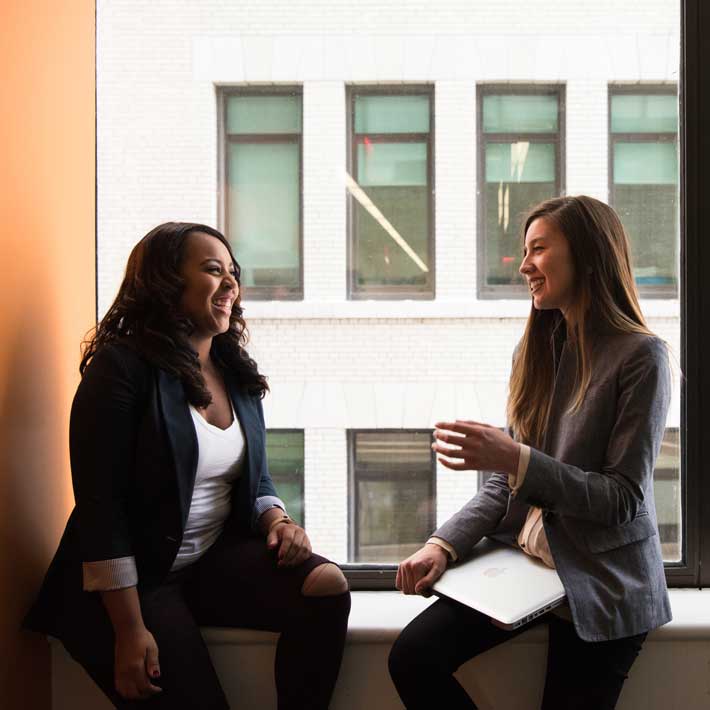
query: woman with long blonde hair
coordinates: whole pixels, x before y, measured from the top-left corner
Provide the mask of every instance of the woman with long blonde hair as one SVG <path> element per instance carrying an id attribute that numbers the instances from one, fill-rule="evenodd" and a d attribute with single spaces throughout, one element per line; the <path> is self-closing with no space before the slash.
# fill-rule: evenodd
<path id="1" fill-rule="evenodd" d="M 650 332 L 641 313 L 630 263 L 628 238 L 618 217 L 609 206 L 591 197 L 557 197 L 533 208 L 524 221 L 524 257 L 520 268 L 531 293 L 532 307 L 522 338 L 514 354 L 507 408 L 508 432 L 472 421 L 437 422 L 433 447 L 448 469 L 495 471 L 475 497 L 434 533 L 424 546 L 398 566 L 397 587 L 407 594 L 426 592 L 453 560 L 464 560 L 483 536 L 504 534 L 525 552 L 557 570 L 565 588 L 568 604 L 536 620 L 549 625 L 549 650 L 543 705 L 547 710 L 613 708 L 648 632 L 671 619 L 653 495 L 653 470 L 663 437 L 671 390 L 666 344 Z M 479 612 L 442 598 L 411 622 L 395 643 L 390 658 L 390 672 L 406 708 L 473 708 L 477 707 L 452 675 L 463 662 L 517 635 L 528 626 L 511 632 L 498 628 Z"/>

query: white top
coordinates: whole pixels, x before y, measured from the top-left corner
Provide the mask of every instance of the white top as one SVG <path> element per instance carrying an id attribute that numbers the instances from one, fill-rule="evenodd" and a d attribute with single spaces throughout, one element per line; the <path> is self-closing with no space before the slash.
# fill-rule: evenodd
<path id="1" fill-rule="evenodd" d="M 181 545 L 171 570 L 178 570 L 198 560 L 217 539 L 231 511 L 231 499 L 232 485 L 241 473 L 245 449 L 245 440 L 238 419 L 234 413 L 232 425 L 224 430 L 207 422 L 194 407 L 190 406 L 198 443 L 198 461 L 194 488 L 189 512 Z"/>

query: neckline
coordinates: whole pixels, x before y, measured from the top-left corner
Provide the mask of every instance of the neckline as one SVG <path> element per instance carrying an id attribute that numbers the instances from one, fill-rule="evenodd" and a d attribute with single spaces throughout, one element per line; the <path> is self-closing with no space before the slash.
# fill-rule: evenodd
<path id="1" fill-rule="evenodd" d="M 237 417 L 233 406 L 231 407 L 233 419 L 230 425 L 225 429 L 224 429 L 207 421 L 194 405 L 190 404 L 189 407 L 194 419 L 196 417 L 201 424 L 205 426 L 208 430 L 221 434 L 229 433 L 237 424 Z"/>

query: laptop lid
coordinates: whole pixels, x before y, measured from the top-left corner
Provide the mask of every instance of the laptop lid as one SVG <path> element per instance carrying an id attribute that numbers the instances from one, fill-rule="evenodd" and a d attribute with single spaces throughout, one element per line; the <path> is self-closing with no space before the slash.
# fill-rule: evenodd
<path id="1" fill-rule="evenodd" d="M 475 547 L 472 557 L 462 563 L 450 566 L 431 588 L 435 594 L 455 600 L 487 615 L 500 626 L 507 629 L 517 628 L 563 603 L 565 599 L 565 591 L 557 572 L 518 549 L 485 538 Z"/>

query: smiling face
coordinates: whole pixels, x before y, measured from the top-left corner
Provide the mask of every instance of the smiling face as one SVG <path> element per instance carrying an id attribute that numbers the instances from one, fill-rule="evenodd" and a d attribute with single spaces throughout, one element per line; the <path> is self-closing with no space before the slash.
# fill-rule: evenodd
<path id="1" fill-rule="evenodd" d="M 232 307 L 239 293 L 235 265 L 227 247 L 217 238 L 202 232 L 193 232 L 187 236 L 184 259 L 180 271 L 185 284 L 180 303 L 181 310 L 193 323 L 195 327 L 192 338 L 203 340 L 228 331 Z"/>
<path id="2" fill-rule="evenodd" d="M 526 280 L 532 296 L 534 307 L 539 310 L 560 309 L 564 315 L 568 310 L 574 298 L 575 269 L 568 240 L 559 228 L 551 220 L 541 217 L 531 223 L 525 236 L 524 258 L 519 270 Z"/>

